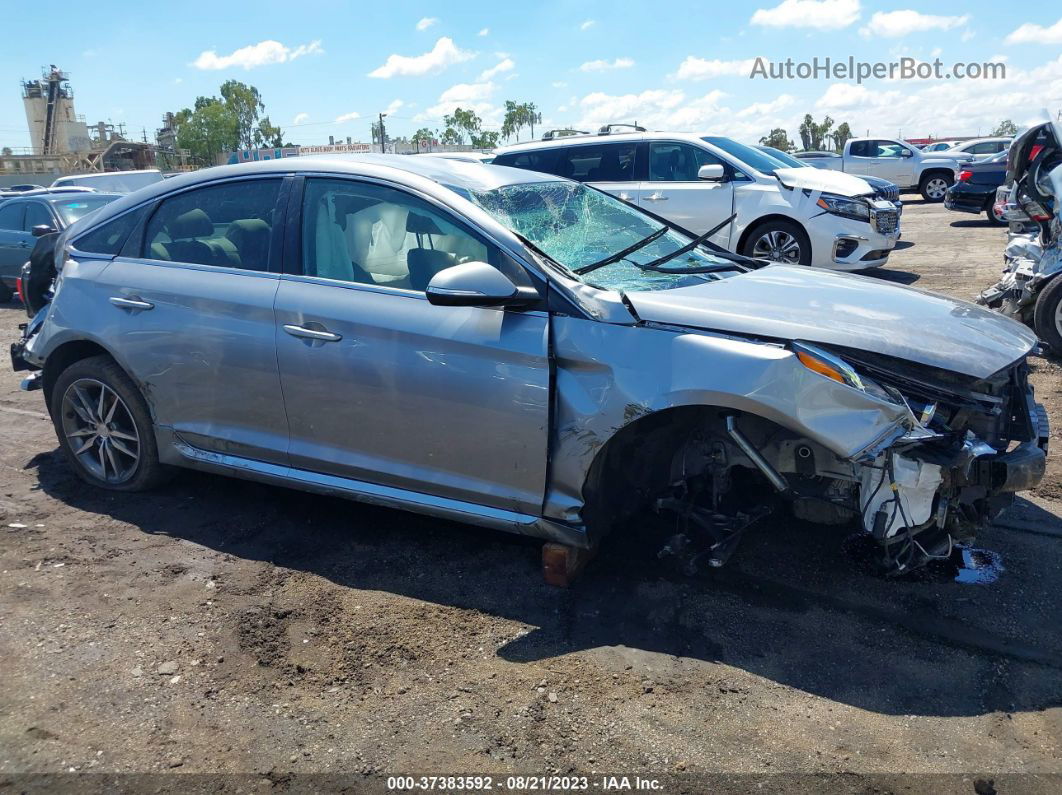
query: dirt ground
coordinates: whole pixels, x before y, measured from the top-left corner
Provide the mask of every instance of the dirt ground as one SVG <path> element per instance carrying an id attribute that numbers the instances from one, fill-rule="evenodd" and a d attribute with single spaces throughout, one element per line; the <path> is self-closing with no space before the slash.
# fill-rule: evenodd
<path id="1" fill-rule="evenodd" d="M 190 472 L 151 495 L 112 495 L 85 487 L 63 464 L 39 393 L 23 393 L 5 364 L 0 378 L 0 793 L 20 788 L 23 774 L 77 772 L 170 774 L 245 774 L 241 786 L 281 787 L 310 772 L 352 774 L 369 783 L 378 774 L 490 773 L 670 775 L 693 792 L 696 774 L 734 774 L 745 784 L 778 781 L 776 774 L 840 774 L 844 788 L 869 788 L 875 774 L 953 774 L 956 791 L 992 792 L 1008 774 L 1030 774 L 1018 789 L 1051 791 L 1062 773 L 1062 520 L 1062 440 L 1056 430 L 1046 481 L 977 541 L 1002 561 L 1003 572 L 994 584 L 961 584 L 947 566 L 904 581 L 878 579 L 862 570 L 843 542 L 849 531 L 774 520 L 752 532 L 726 568 L 686 580 L 607 547 L 572 589 L 551 589 L 542 583 L 537 542 L 394 511 Z M 968 299 L 996 279 L 1006 234 L 978 219 L 914 200 L 904 210 L 902 247 L 878 276 Z M 1037 358 L 1033 381 L 1057 428 L 1062 428 L 1062 380 L 1057 363 Z M 18 306 L 0 307 L 0 336 L 6 349 L 24 318 Z M 928 778 L 876 791 L 943 791 L 945 781 Z"/>

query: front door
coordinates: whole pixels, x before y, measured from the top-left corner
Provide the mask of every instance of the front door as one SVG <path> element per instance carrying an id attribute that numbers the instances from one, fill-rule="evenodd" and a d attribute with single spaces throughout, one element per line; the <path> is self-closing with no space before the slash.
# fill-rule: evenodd
<path id="1" fill-rule="evenodd" d="M 20 201 L 13 201 L 0 206 L 0 278 L 7 282 L 12 281 L 20 272 L 22 265 L 29 257 L 31 247 L 23 229 L 26 202 Z"/>
<path id="2" fill-rule="evenodd" d="M 514 280 L 528 282 L 527 274 L 509 256 L 443 209 L 421 197 L 381 184 L 345 179 L 311 177 L 306 180 L 302 202 L 300 268 L 282 278 L 276 302 L 278 357 L 291 436 L 290 461 L 298 468 L 537 516 L 543 499 L 547 450 L 549 394 L 548 317 L 544 311 L 509 311 L 499 308 L 432 306 L 424 295 L 428 281 L 437 271 L 463 261 L 484 261 L 502 269 Z"/>
<path id="3" fill-rule="evenodd" d="M 275 349 L 274 301 L 280 279 L 272 264 L 279 250 L 274 232 L 274 216 L 281 185 L 280 178 L 229 181 L 192 189 L 164 199 L 146 222 L 139 256 L 119 256 L 98 276 L 99 288 L 105 290 L 114 350 L 121 352 L 122 362 L 142 386 L 158 426 L 173 430 L 182 441 L 195 448 L 285 465 L 288 436 Z"/>

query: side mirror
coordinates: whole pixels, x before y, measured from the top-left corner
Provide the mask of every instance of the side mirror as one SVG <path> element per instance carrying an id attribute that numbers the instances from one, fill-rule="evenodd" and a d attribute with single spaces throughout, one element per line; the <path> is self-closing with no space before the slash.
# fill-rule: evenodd
<path id="1" fill-rule="evenodd" d="M 901 151 L 901 157 L 906 158 L 913 157 L 913 153 L 910 149 L 903 148 Z"/>
<path id="2" fill-rule="evenodd" d="M 698 179 L 708 181 L 723 181 L 725 178 L 725 171 L 722 165 L 716 164 L 707 164 L 699 167 L 698 172 Z"/>
<path id="3" fill-rule="evenodd" d="M 525 300 L 531 296 L 523 296 L 523 291 L 498 269 L 484 262 L 474 261 L 449 267 L 435 274 L 425 290 L 430 303 L 441 306 L 498 306 Z"/>
<path id="4" fill-rule="evenodd" d="M 44 224 L 33 226 L 31 233 L 34 237 L 40 237 L 57 231 L 51 226 Z"/>

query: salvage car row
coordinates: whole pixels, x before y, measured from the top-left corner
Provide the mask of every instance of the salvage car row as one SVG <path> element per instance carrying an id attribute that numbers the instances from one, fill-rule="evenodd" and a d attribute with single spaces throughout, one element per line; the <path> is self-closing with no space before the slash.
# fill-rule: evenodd
<path id="1" fill-rule="evenodd" d="M 29 373 L 24 388 L 42 392 L 70 467 L 94 486 L 121 491 L 148 489 L 176 465 L 379 503 L 558 541 L 572 548 L 593 547 L 646 507 L 674 516 L 675 536 L 661 543 L 688 568 L 723 564 L 747 528 L 774 510 L 817 522 L 855 524 L 878 545 L 881 568 L 898 575 L 944 555 L 994 518 L 1016 492 L 1036 486 L 1044 472 L 1048 426 L 1026 377 L 1037 338 L 1018 322 L 976 306 L 872 279 L 799 265 L 822 263 L 840 271 L 880 263 L 899 235 L 897 203 L 856 175 L 796 166 L 725 138 L 638 131 L 512 146 L 489 166 L 443 158 L 371 155 L 261 162 L 200 171 L 140 189 L 75 222 L 53 239 L 54 296 L 11 352 L 15 368 Z"/>

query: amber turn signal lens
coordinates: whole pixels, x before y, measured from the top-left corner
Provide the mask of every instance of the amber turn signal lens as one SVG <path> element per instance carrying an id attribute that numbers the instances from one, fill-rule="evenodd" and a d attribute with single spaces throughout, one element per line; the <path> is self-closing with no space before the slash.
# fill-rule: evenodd
<path id="1" fill-rule="evenodd" d="M 798 351 L 797 356 L 800 362 L 809 369 L 843 384 L 846 383 L 844 376 L 835 368 L 824 362 L 803 351 Z"/>

